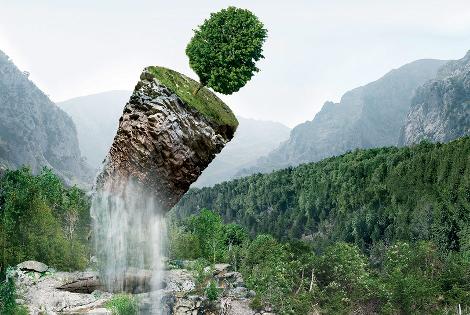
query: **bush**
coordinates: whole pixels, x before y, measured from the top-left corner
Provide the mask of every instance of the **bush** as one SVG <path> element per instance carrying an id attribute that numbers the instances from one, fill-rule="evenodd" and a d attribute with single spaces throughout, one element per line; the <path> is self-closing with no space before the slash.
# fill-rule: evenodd
<path id="1" fill-rule="evenodd" d="M 15 298 L 16 296 L 14 283 L 12 279 L 11 279 L 1 282 L 0 283 L 0 314 L 5 315 L 14 315 L 16 310 L 16 305 Z"/>
<path id="2" fill-rule="evenodd" d="M 119 294 L 112 297 L 104 306 L 111 311 L 113 315 L 136 315 L 138 312 L 138 304 L 136 299 L 132 295 L 126 294 Z"/>
<path id="3" fill-rule="evenodd" d="M 0 253 L 0 269 L 15 265 L 26 260 L 38 260 L 62 270 L 73 270 L 82 269 L 86 266 L 88 259 L 88 236 L 90 222 L 89 207 L 89 201 L 84 192 L 75 187 L 66 188 L 57 176 L 46 168 L 37 176 L 32 175 L 30 169 L 24 168 L 16 171 L 7 171 L 0 180 L 0 242 L 4 248 Z"/>
<path id="4" fill-rule="evenodd" d="M 212 302 L 217 300 L 219 295 L 218 289 L 216 284 L 215 281 L 211 280 L 209 285 L 206 289 L 206 295 L 209 300 L 210 301 Z"/>

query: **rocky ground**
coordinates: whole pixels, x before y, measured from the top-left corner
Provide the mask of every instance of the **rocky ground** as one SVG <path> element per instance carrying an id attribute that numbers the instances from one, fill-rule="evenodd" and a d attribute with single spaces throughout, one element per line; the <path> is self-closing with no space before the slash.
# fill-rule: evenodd
<path id="1" fill-rule="evenodd" d="M 97 273 L 93 271 L 77 272 L 59 272 L 39 262 L 29 261 L 18 265 L 11 273 L 15 280 L 17 291 L 19 297 L 17 302 L 27 306 L 31 314 L 112 314 L 105 307 L 106 302 L 114 295 L 102 290 Z M 159 308 L 163 315 L 190 315 L 209 314 L 238 315 L 273 314 L 266 310 L 257 312 L 250 308 L 250 300 L 256 293 L 246 288 L 241 274 L 232 270 L 229 264 L 217 264 L 211 268 L 207 267 L 206 270 L 216 283 L 220 293 L 216 301 L 210 301 L 196 289 L 196 284 L 193 272 L 185 268 L 177 269 L 170 269 L 165 271 L 165 289 L 157 291 L 134 294 L 139 303 L 140 314 L 153 314 L 154 303 L 155 299 L 161 300 Z"/>

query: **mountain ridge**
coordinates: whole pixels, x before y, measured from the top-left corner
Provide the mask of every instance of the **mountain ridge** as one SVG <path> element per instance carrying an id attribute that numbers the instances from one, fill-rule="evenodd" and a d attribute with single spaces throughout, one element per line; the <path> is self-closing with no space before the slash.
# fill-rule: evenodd
<path id="1" fill-rule="evenodd" d="M 34 173 L 38 173 L 44 166 L 50 168 L 68 184 L 88 185 L 91 181 L 93 176 L 88 166 L 82 158 L 78 145 L 75 125 L 70 117 L 50 100 L 47 95 L 38 88 L 33 82 L 29 80 L 27 72 L 21 72 L 4 52 L 0 51 L 0 163 L 3 168 L 18 168 L 24 166 L 30 167 Z"/>
<path id="2" fill-rule="evenodd" d="M 316 115 L 313 120 L 300 124 L 292 130 L 290 138 L 267 156 L 261 158 L 254 164 L 238 173 L 237 177 L 245 176 L 257 172 L 268 172 L 273 170 L 304 163 L 318 161 L 324 158 L 341 154 L 357 148 L 367 148 L 396 145 L 400 134 L 401 127 L 408 111 L 413 93 L 417 87 L 435 76 L 445 61 L 433 59 L 421 59 L 392 70 L 377 80 L 346 92 L 338 103 L 328 101 Z"/>

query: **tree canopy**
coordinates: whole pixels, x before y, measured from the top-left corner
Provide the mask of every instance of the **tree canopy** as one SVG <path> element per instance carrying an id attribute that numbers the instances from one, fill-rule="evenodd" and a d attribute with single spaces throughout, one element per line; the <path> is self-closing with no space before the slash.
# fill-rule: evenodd
<path id="1" fill-rule="evenodd" d="M 211 14 L 198 29 L 194 30 L 195 34 L 187 46 L 186 51 L 191 67 L 197 74 L 200 80 L 200 87 L 207 86 L 222 94 L 231 94 L 237 91 L 245 85 L 259 69 L 256 66 L 256 62 L 262 58 L 262 47 L 267 35 L 267 31 L 264 27 L 262 22 L 249 10 L 232 7 Z"/>

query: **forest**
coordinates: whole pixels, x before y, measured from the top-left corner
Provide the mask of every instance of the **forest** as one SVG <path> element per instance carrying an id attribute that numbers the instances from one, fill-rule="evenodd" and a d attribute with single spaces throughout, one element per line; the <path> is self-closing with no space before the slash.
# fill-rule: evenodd
<path id="1" fill-rule="evenodd" d="M 263 175 L 259 174 L 206 188 L 191 190 L 169 215 L 167 255 L 171 266 L 178 266 L 184 261 L 193 261 L 198 293 L 209 299 L 217 299 L 218 289 L 203 273 L 205 266 L 226 261 L 242 274 L 248 288 L 257 292 L 250 302 L 253 309 L 271 308 L 278 314 L 307 314 L 313 311 L 328 314 L 372 313 L 383 314 L 453 314 L 459 306 L 465 312 L 469 311 L 470 287 L 470 136 L 446 144 L 422 143 L 413 147 L 359 150 L 321 161 Z M 37 175 L 24 168 L 16 171 L 6 171 L 0 181 L 0 215 L 1 273 L 9 272 L 7 268 L 25 260 L 39 260 L 59 270 L 82 270 L 90 266 L 90 198 L 79 188 L 66 186 L 47 168 Z M 15 304 L 14 284 L 9 281 L 0 284 L 0 305 L 4 314 L 23 314 Z"/>
<path id="2" fill-rule="evenodd" d="M 370 253 L 376 246 L 386 246 L 396 241 L 432 241 L 442 252 L 470 250 L 470 137 L 465 137 L 446 144 L 433 144 L 426 142 L 414 146 L 399 148 L 394 147 L 352 151 L 343 155 L 266 174 L 259 174 L 216 185 L 211 188 L 191 189 L 173 210 L 172 215 L 173 220 L 180 221 L 203 208 L 210 209 L 220 214 L 225 223 L 236 222 L 245 227 L 252 236 L 264 233 L 271 234 L 279 240 L 301 239 L 310 241 L 319 252 L 333 242 L 342 241 L 357 245 L 363 253 Z"/>

